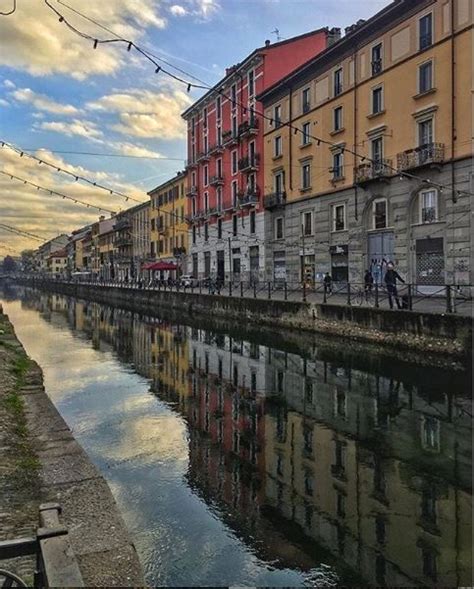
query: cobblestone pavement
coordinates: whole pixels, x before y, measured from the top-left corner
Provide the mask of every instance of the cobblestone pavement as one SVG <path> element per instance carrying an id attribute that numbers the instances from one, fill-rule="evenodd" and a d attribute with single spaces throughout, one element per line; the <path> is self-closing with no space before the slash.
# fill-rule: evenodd
<path id="1" fill-rule="evenodd" d="M 42 499 L 38 478 L 37 465 L 30 442 L 24 428 L 21 403 L 19 404 L 16 392 L 21 380 L 25 381 L 26 357 L 22 348 L 18 343 L 5 316 L 0 313 L 0 484 L 0 540 L 4 540 L 34 535 L 35 531 L 38 526 L 38 509 Z M 31 584 L 35 564 L 34 557 L 23 558 L 0 562 L 0 566 L 15 573 Z"/>

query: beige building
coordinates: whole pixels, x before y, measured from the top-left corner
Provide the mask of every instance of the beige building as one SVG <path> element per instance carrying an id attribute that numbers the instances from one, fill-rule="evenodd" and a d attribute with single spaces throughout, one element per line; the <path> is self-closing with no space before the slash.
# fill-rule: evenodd
<path id="1" fill-rule="evenodd" d="M 343 38 L 261 95 L 266 117 L 264 151 L 266 196 L 267 271 L 270 277 L 298 281 L 304 276 L 317 282 L 327 270 L 337 282 L 361 282 L 365 268 L 371 269 L 376 279 L 381 281 L 387 261 L 394 261 L 408 281 L 429 287 L 452 283 L 472 283 L 472 195 L 474 184 L 472 170 L 472 111 L 469 83 L 472 72 L 472 2 L 468 0 L 398 0 L 371 18 L 348 28 Z"/>

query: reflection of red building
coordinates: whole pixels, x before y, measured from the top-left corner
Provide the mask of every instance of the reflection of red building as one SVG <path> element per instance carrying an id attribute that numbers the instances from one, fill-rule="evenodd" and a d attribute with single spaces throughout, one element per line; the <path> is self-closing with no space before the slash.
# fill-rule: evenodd
<path id="1" fill-rule="evenodd" d="M 261 244 L 264 238 L 263 207 L 264 178 L 263 173 L 263 121 L 254 112 L 261 112 L 261 105 L 255 97 L 296 68 L 325 49 L 332 39 L 338 36 L 339 31 L 325 28 L 274 44 L 267 41 L 264 47 L 258 48 L 237 65 L 227 69 L 225 78 L 187 110 L 183 115 L 188 125 L 188 217 L 191 224 L 190 244 L 192 265 L 188 270 L 195 275 L 216 275 L 222 278 L 230 273 L 237 275 L 247 273 L 255 278 L 264 271 L 264 253 Z M 228 238 L 233 235 L 232 252 L 229 252 Z M 239 235 L 245 234 L 246 239 L 239 243 Z M 276 125 L 285 121 L 277 115 Z M 231 253 L 232 267 L 228 261 Z"/>
<path id="2" fill-rule="evenodd" d="M 199 472 L 207 476 L 212 487 L 219 491 L 220 498 L 230 505 L 248 507 L 253 504 L 256 509 L 264 498 L 263 478 L 265 472 L 264 449 L 264 401 L 262 397 L 257 397 L 244 388 L 237 388 L 211 374 L 205 375 L 198 369 L 191 368 L 188 413 L 191 436 L 191 461 L 193 465 L 199 464 Z M 208 443 L 202 443 L 207 437 Z"/>

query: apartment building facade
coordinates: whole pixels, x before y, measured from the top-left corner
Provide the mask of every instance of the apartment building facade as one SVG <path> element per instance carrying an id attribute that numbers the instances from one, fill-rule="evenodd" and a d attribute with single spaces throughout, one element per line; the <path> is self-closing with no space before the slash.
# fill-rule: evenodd
<path id="1" fill-rule="evenodd" d="M 150 255 L 151 263 L 161 263 L 169 268 L 176 267 L 170 272 L 177 275 L 187 272 L 188 237 L 188 226 L 186 220 L 186 172 L 179 172 L 172 178 L 149 192 L 150 200 Z M 171 271 L 167 269 L 166 273 Z"/>
<path id="2" fill-rule="evenodd" d="M 388 262 L 393 261 L 407 281 L 427 287 L 428 291 L 445 284 L 472 284 L 472 193 L 474 189 L 471 140 L 472 114 L 467 81 L 472 70 L 472 3 L 467 0 L 399 0 L 369 19 L 348 28 L 342 39 L 258 97 L 265 108 L 265 187 L 267 270 L 270 279 L 318 283 L 327 271 L 336 282 L 362 283 L 365 269 L 371 270 L 376 281 L 381 282 Z"/>
<path id="3" fill-rule="evenodd" d="M 188 271 L 196 277 L 216 277 L 222 280 L 230 278 L 257 280 L 264 277 L 265 267 L 263 189 L 263 130 L 261 117 L 257 116 L 261 109 L 257 95 L 328 46 L 340 34 L 338 30 L 321 29 L 273 45 L 268 41 L 238 64 L 227 69 L 225 78 L 182 114 L 187 123 L 188 175 L 187 188 L 190 253 Z"/>

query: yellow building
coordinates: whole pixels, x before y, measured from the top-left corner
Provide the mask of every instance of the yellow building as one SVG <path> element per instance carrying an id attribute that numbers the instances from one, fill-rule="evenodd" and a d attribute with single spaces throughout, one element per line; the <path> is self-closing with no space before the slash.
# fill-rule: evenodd
<path id="1" fill-rule="evenodd" d="M 393 260 L 407 280 L 429 288 L 447 283 L 472 283 L 471 225 L 472 193 L 471 98 L 468 84 L 472 70 L 472 3 L 468 0 L 398 0 L 367 20 L 347 28 L 343 38 L 261 95 L 266 117 L 264 146 L 266 206 L 267 270 L 270 277 L 299 281 L 303 275 L 318 281 L 329 271 L 336 282 L 360 282 L 367 267 L 381 282 L 386 263 Z"/>
<path id="2" fill-rule="evenodd" d="M 188 228 L 185 220 L 186 206 L 185 188 L 186 182 L 186 172 L 180 172 L 174 177 L 148 193 L 151 199 L 150 222 L 150 242 L 151 258 L 156 261 L 170 263 L 177 266 L 178 275 L 186 271 L 186 256 L 188 249 Z"/>

